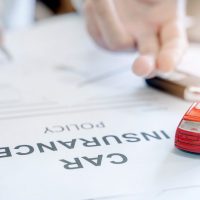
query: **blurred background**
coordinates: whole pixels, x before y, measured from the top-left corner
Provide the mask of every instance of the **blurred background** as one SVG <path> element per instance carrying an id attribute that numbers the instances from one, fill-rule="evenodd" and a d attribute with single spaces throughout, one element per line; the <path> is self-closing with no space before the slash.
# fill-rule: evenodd
<path id="1" fill-rule="evenodd" d="M 70 0 L 22 0 L 18 1 L 14 0 L 0 0 L 0 25 L 5 29 L 18 29 L 25 28 L 33 23 L 46 18 L 52 17 L 52 16 L 61 14 L 74 12 L 75 10 Z"/>
<path id="2" fill-rule="evenodd" d="M 74 12 L 76 11 L 75 7 L 70 0 L 22 0 L 18 1 L 14 0 L 0 0 L 0 27 L 4 29 L 18 29 L 25 28 L 38 21 L 57 15 Z M 188 37 L 191 42 L 200 42 L 200 0 L 187 0 L 187 6 L 186 10 L 188 18 L 187 22 L 188 30 Z M 80 2 L 85 0 L 71 0 L 74 1 Z"/>

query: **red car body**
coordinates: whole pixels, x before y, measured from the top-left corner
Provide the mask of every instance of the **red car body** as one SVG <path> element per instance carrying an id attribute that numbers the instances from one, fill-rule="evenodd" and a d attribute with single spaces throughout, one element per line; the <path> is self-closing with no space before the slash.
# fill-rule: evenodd
<path id="1" fill-rule="evenodd" d="M 180 122 L 176 131 L 175 140 L 175 146 L 179 149 L 184 150 L 190 152 L 196 153 L 200 153 L 200 102 L 195 102 L 189 109 L 185 114 Z"/>

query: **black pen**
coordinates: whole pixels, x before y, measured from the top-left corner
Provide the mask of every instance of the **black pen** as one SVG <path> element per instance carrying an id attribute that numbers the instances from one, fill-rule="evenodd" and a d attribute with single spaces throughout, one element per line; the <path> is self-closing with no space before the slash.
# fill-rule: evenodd
<path id="1" fill-rule="evenodd" d="M 200 77 L 191 74 L 185 73 L 187 72 L 179 71 L 178 70 L 173 72 L 168 76 L 157 76 L 153 78 L 147 79 L 146 78 L 146 83 L 150 86 L 155 88 L 173 95 L 184 99 L 190 101 L 200 101 Z"/>

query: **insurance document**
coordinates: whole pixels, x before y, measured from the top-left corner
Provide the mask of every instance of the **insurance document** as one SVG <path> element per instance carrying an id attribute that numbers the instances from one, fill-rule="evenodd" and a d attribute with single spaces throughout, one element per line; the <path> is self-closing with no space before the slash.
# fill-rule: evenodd
<path id="1" fill-rule="evenodd" d="M 177 150 L 174 146 L 174 138 L 177 125 L 190 104 L 187 102 L 147 87 L 142 79 L 132 75 L 130 67 L 135 55 L 134 53 L 118 54 L 109 53 L 95 47 L 85 32 L 82 20 L 78 17 L 73 15 L 50 20 L 20 34 L 8 34 L 8 45 L 14 56 L 15 60 L 11 63 L 4 63 L 0 68 L 0 200 L 40 200 L 45 199 L 52 200 L 56 199 L 63 200 L 142 200 L 157 199 L 161 200 L 168 199 L 186 199 L 199 195 L 200 183 L 200 174 L 199 155 L 191 154 Z M 18 51 L 19 42 L 22 48 Z M 194 51 L 200 51 L 197 46 Z M 31 38 L 33 42 L 27 43 Z M 72 34 L 69 30 L 74 30 Z"/>

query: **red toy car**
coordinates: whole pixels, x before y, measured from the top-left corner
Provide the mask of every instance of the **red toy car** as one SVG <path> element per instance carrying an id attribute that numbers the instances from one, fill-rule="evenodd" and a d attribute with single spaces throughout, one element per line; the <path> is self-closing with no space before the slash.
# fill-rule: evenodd
<path id="1" fill-rule="evenodd" d="M 191 106 L 182 119 L 177 129 L 175 139 L 175 146 L 179 149 L 184 150 L 190 152 L 196 153 L 200 153 L 200 102 L 196 102 Z"/>

